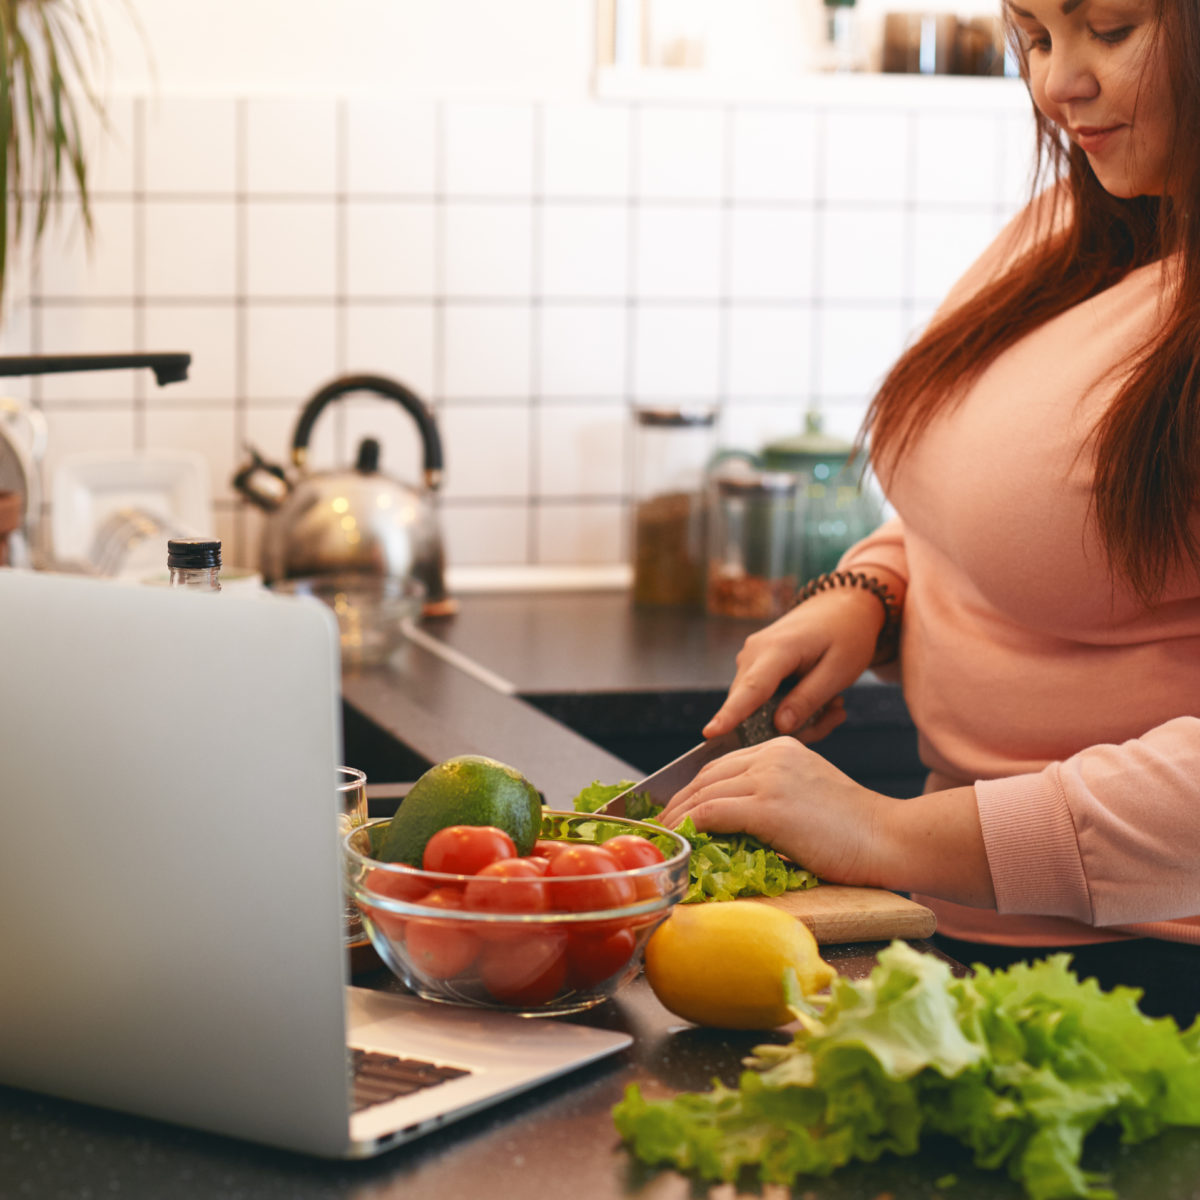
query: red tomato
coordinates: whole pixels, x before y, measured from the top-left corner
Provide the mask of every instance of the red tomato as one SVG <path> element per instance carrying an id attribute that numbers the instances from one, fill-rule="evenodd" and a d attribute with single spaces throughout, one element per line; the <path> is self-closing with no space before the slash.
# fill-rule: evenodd
<path id="1" fill-rule="evenodd" d="M 432 889 L 413 868 L 404 868 L 397 865 L 394 869 L 374 868 L 369 872 L 364 882 L 365 888 L 376 895 L 411 903 L 416 903 Z"/>
<path id="2" fill-rule="evenodd" d="M 551 859 L 537 855 L 532 855 L 523 858 L 521 861 L 529 862 L 535 866 L 540 874 L 546 875 Z"/>
<path id="3" fill-rule="evenodd" d="M 665 857 L 660 849 L 647 839 L 636 835 L 620 835 L 603 843 L 603 848 L 613 855 L 623 869 L 632 870 L 653 866 L 665 862 Z M 661 894 L 659 878 L 643 876 L 634 880 L 638 900 L 654 899 Z"/>
<path id="4" fill-rule="evenodd" d="M 511 858 L 490 863 L 468 881 L 464 889 L 463 908 L 471 912 L 492 913 L 537 913 L 548 909 L 548 889 L 541 870 L 533 863 L 523 858 Z"/>
<path id="5" fill-rule="evenodd" d="M 665 861 L 665 857 L 660 849 L 652 842 L 645 838 L 633 834 L 617 836 L 604 842 L 602 848 L 614 856 L 623 869 L 635 869 L 654 865 Z"/>
<path id="6" fill-rule="evenodd" d="M 380 868 L 372 868 L 364 879 L 364 887 L 373 894 L 410 903 L 417 903 L 429 890 L 429 886 L 412 870 L 387 870 Z M 406 917 L 369 904 L 359 904 L 363 913 L 393 941 L 400 941 L 405 937 Z"/>
<path id="7" fill-rule="evenodd" d="M 559 853 L 569 848 L 571 843 L 549 839 L 538 838 L 530 854 L 551 860 Z"/>
<path id="8" fill-rule="evenodd" d="M 632 958 L 636 942 L 634 933 L 628 926 L 593 933 L 585 929 L 572 929 L 568 935 L 567 958 L 571 986 L 582 988 L 591 988 L 621 971 Z"/>
<path id="9" fill-rule="evenodd" d="M 553 907 L 569 911 L 588 911 L 630 905 L 637 899 L 633 880 L 616 874 L 622 870 L 616 858 L 601 846 L 580 844 L 563 851 L 553 858 L 548 871 L 552 889 L 551 896 Z"/>
<path id="10" fill-rule="evenodd" d="M 547 1003 L 561 990 L 567 980 L 566 937 L 560 931 L 548 930 L 528 933 L 520 941 L 492 943 L 485 948 L 478 965 L 479 976 L 489 993 L 499 1002 L 513 1006 L 534 1007 Z"/>
<path id="11" fill-rule="evenodd" d="M 494 826 L 453 825 L 438 830 L 430 839 L 423 852 L 422 865 L 424 870 L 454 874 L 473 875 L 492 862 L 515 857 L 516 849 L 512 839 L 507 832 Z"/>
<path id="12" fill-rule="evenodd" d="M 447 979 L 460 974 L 473 964 L 480 953 L 481 941 L 466 923 L 449 920 L 425 919 L 415 917 L 409 919 L 406 934 L 406 946 L 412 965 L 422 973 L 432 978 Z M 421 902 L 423 908 L 462 909 L 462 897 L 452 889 L 438 889 L 425 896 Z"/>

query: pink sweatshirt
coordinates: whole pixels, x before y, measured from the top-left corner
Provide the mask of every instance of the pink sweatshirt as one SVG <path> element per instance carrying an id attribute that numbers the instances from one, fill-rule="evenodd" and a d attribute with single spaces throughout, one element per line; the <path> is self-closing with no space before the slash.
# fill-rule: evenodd
<path id="1" fill-rule="evenodd" d="M 899 670 L 932 790 L 974 784 L 997 904 L 994 912 L 921 897 L 937 913 L 939 932 L 968 940 L 1019 945 L 1069 945 L 1140 935 L 1200 944 L 1200 579 L 1184 572 L 1170 580 L 1164 597 L 1149 609 L 1111 576 L 1089 508 L 1092 461 L 1080 448 L 1115 391 L 1105 373 L 1156 327 L 1162 270 L 1150 265 L 1036 330 L 992 363 L 962 402 L 932 423 L 892 478 L 889 497 L 898 515 L 846 554 L 843 566 L 887 568 L 906 580 Z M 955 286 L 945 304 L 950 307 L 993 276 L 1023 238 L 1019 217 Z"/>

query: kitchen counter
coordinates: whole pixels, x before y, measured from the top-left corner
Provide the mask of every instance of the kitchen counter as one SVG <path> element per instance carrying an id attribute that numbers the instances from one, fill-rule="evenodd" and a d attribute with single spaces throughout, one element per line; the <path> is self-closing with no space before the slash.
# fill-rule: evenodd
<path id="1" fill-rule="evenodd" d="M 372 1161 L 340 1163 L 314 1159 L 0 1087 L 0 1196 L 49 1200 L 90 1200 L 110 1194 L 132 1200 L 440 1200 L 553 1200 L 568 1195 L 574 1200 L 786 1200 L 1021 1200 L 1024 1192 L 1000 1173 L 976 1171 L 956 1145 L 932 1143 L 913 1159 L 886 1158 L 874 1164 L 851 1164 L 828 1179 L 803 1179 L 792 1193 L 783 1189 L 699 1184 L 673 1171 L 642 1166 L 623 1149 L 611 1120 L 611 1109 L 632 1082 L 650 1096 L 707 1088 L 715 1077 L 733 1084 L 743 1056 L 756 1045 L 788 1035 L 741 1034 L 699 1029 L 670 1017 L 639 977 L 612 1002 L 567 1019 L 632 1033 L 634 1045 L 618 1054 L 454 1124 Z M 1132 1149 L 1098 1136 L 1085 1159 L 1089 1169 L 1112 1171 L 1120 1200 L 1194 1200 L 1200 1193 L 1200 1132 L 1174 1131 Z M 839 971 L 856 976 L 869 970 L 880 943 L 826 950 Z"/>
<path id="2" fill-rule="evenodd" d="M 701 740 L 701 728 L 720 703 L 734 671 L 735 656 L 755 623 L 671 609 L 635 609 L 623 590 L 570 593 L 509 593 L 467 595 L 455 617 L 423 622 L 385 665 L 346 672 L 346 760 L 363 768 L 374 785 L 414 779 L 432 763 L 459 753 L 487 754 L 517 767 L 537 785 L 551 807 L 570 807 L 570 799 L 592 780 L 614 782 L 648 773 Z M 847 722 L 816 748 L 861 782 L 898 796 L 919 792 L 925 775 L 916 754 L 915 734 L 899 689 L 869 674 L 847 692 Z"/>
<path id="3" fill-rule="evenodd" d="M 674 1172 L 642 1167 L 620 1145 L 609 1113 L 630 1082 L 655 1095 L 706 1088 L 714 1078 L 734 1082 L 743 1056 L 757 1043 L 787 1035 L 737 1034 L 693 1028 L 666 1013 L 640 977 L 610 1003 L 566 1019 L 630 1032 L 635 1043 L 623 1052 L 368 1162 L 331 1163 L 0 1087 L 0 1197 L 72 1200 L 108 1195 L 179 1200 L 383 1200 L 390 1197 L 509 1200 L 570 1195 L 579 1200 L 733 1200 L 738 1196 L 784 1197 L 785 1190 L 700 1185 Z M 432 762 L 461 753 L 488 753 L 521 768 L 559 808 L 590 781 L 635 778 L 698 740 L 700 727 L 719 702 L 750 624 L 667 612 L 635 612 L 622 592 L 467 595 L 457 616 L 419 626 L 387 665 L 345 672 L 346 760 L 367 769 L 377 810 L 391 812 L 403 787 Z M 974 1171 L 957 1147 L 930 1146 L 916 1158 L 850 1166 L 828 1180 L 803 1180 L 793 1194 L 806 1200 L 1019 1199 L 1022 1191 L 1001 1175 Z M 820 747 L 845 770 L 899 793 L 921 786 L 911 727 L 897 689 L 868 676 L 847 693 L 848 722 Z M 1195 1200 L 1200 1194 L 1200 1131 L 1181 1131 L 1129 1150 L 1098 1138 L 1085 1165 L 1112 1172 L 1121 1200 Z M 840 972 L 857 977 L 869 972 L 881 943 L 822 948 Z M 362 986 L 400 988 L 386 971 L 357 979 Z"/>

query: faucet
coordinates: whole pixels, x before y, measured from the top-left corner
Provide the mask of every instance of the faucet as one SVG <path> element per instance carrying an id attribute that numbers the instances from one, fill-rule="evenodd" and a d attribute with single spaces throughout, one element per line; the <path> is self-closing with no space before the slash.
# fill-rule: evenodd
<path id="1" fill-rule="evenodd" d="M 191 358 L 190 353 L 171 353 L 47 355 L 19 356 L 0 356 L 0 377 L 20 376 L 128 368 L 148 368 L 154 371 L 158 386 L 186 380 Z"/>

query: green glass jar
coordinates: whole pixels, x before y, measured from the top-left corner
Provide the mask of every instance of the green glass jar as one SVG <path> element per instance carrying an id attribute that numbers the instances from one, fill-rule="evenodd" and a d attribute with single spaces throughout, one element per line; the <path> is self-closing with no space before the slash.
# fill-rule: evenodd
<path id="1" fill-rule="evenodd" d="M 820 413 L 811 412 L 806 415 L 804 433 L 765 445 L 757 459 L 766 470 L 791 472 L 806 480 L 805 490 L 806 500 L 799 531 L 799 568 L 802 581 L 834 569 L 846 550 L 877 527 L 883 519 L 882 506 L 868 483 L 861 479 L 862 470 L 859 461 L 852 461 L 853 445 L 824 433 Z"/>

